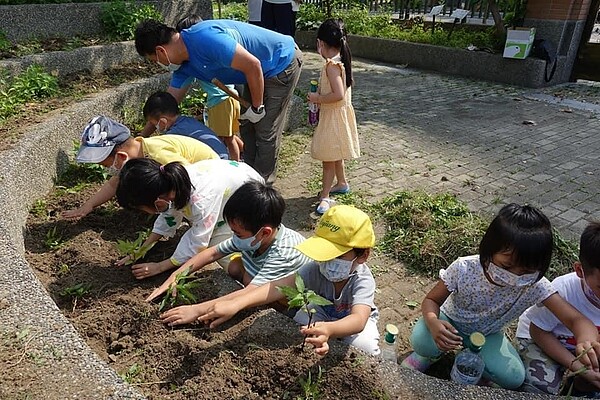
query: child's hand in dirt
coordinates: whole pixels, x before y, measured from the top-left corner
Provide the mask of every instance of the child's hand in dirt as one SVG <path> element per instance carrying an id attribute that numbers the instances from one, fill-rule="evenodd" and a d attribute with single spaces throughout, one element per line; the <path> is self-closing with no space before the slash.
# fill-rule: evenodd
<path id="1" fill-rule="evenodd" d="M 80 207 L 76 209 L 63 211 L 61 214 L 63 218 L 73 220 L 79 219 L 84 217 L 90 213 L 90 212 L 94 209 L 89 207 L 84 204 Z"/>
<path id="2" fill-rule="evenodd" d="M 160 263 L 152 262 L 146 263 L 136 264 L 132 266 L 132 273 L 136 279 L 144 279 L 161 273 L 165 270 Z"/>
<path id="3" fill-rule="evenodd" d="M 122 258 L 114 262 L 115 266 L 120 267 L 131 264 L 131 256 L 128 255 L 128 256 Z"/>
<path id="4" fill-rule="evenodd" d="M 443 351 L 449 351 L 454 349 L 462 344 L 462 338 L 458 335 L 458 331 L 448 322 L 440 319 L 435 319 L 437 320 L 431 322 L 430 326 L 428 326 L 432 336 L 438 348 Z"/>
<path id="5" fill-rule="evenodd" d="M 162 322 L 172 326 L 185 324 L 189 324 L 196 321 L 200 315 L 197 308 L 197 305 L 186 305 L 173 308 L 160 315 Z"/>
<path id="6" fill-rule="evenodd" d="M 147 302 L 150 302 L 167 291 L 171 285 L 175 282 L 176 277 L 177 273 L 173 273 L 162 285 L 154 290 L 146 299 Z M 174 296 L 176 296 L 176 293 L 175 288 L 173 288 L 174 292 Z"/>
<path id="7" fill-rule="evenodd" d="M 214 302 L 202 315 L 198 316 L 198 320 L 206 324 L 210 324 L 210 328 L 214 328 L 233 317 L 240 309 L 235 301 L 236 300 L 225 300 Z"/>
<path id="8" fill-rule="evenodd" d="M 306 343 L 312 344 L 315 348 L 315 353 L 322 356 L 326 355 L 328 353 L 329 349 L 328 341 L 330 337 L 330 334 L 326 323 L 321 323 L 317 322 L 316 324 L 309 328 L 303 326 L 300 330 L 302 334 L 306 336 Z"/>
<path id="9" fill-rule="evenodd" d="M 594 387 L 594 391 L 596 391 L 600 390 L 600 372 L 592 371 L 593 370 L 588 370 L 580 375 L 590 385 Z"/>

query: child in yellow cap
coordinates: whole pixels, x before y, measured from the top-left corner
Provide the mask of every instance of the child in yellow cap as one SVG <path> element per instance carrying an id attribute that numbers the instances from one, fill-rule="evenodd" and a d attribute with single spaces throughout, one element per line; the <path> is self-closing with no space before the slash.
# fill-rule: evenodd
<path id="1" fill-rule="evenodd" d="M 308 336 L 307 341 L 315 346 L 317 354 L 324 355 L 329 351 L 328 339 L 338 338 L 372 355 L 379 354 L 378 340 L 379 336 L 377 326 L 378 312 L 374 303 L 375 281 L 369 269 L 365 263 L 375 242 L 375 237 L 371 221 L 365 213 L 355 207 L 344 205 L 338 205 L 329 209 L 319 220 L 314 236 L 297 245 L 297 249 L 315 261 L 300 268 L 297 272 L 304 280 L 305 286 L 334 304 L 327 306 L 310 305 L 317 311 L 313 317 L 315 325 L 309 328 L 305 326 L 308 321 L 308 315 L 301 310 L 296 313 L 294 320 L 303 326 L 301 332 Z M 195 307 L 202 307 L 198 320 L 209 323 L 212 329 L 229 319 L 242 309 L 271 303 L 285 297 L 276 287 L 294 285 L 296 275 L 292 274 L 243 293 L 233 293 L 222 298 L 209 301 Z M 182 320 L 186 306 L 171 309 L 163 320 L 171 325 L 177 325 L 188 321 Z"/>

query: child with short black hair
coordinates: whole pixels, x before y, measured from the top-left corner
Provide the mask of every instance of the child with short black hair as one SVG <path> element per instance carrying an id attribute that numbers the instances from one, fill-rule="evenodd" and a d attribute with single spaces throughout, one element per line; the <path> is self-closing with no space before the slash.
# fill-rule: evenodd
<path id="1" fill-rule="evenodd" d="M 528 205 L 522 206 L 514 203 L 503 206 L 486 231 L 479 245 L 479 255 L 460 257 L 447 268 L 440 271 L 440 280 L 426 296 L 421 305 L 423 317 L 417 321 L 410 338 L 414 351 L 401 364 L 407 368 L 424 371 L 444 352 L 456 349 L 474 332 L 480 332 L 487 338 L 479 353 L 486 365 L 482 377 L 490 383 L 508 389 L 516 389 L 522 385 L 525 375 L 524 367 L 518 353 L 504 333 L 504 328 L 531 305 L 542 303 L 576 334 L 577 342 L 577 354 L 581 354 L 591 347 L 591 351 L 581 357 L 582 364 L 597 366 L 600 352 L 596 329 L 592 323 L 557 294 L 548 280 L 544 276 L 549 267 L 553 248 L 553 236 L 550 221 L 540 210 Z"/>
<path id="2" fill-rule="evenodd" d="M 304 279 L 305 287 L 312 290 L 333 304 L 324 306 L 310 305 L 315 311 L 313 317 L 315 324 L 308 327 L 308 314 L 300 309 L 293 319 L 302 326 L 301 332 L 307 336 L 306 342 L 314 345 L 317 354 L 324 355 L 329 351 L 329 338 L 337 338 L 375 356 L 380 353 L 378 342 L 379 337 L 377 325 L 378 311 L 374 303 L 375 281 L 366 263 L 375 242 L 373 227 L 368 215 L 353 206 L 340 205 L 331 208 L 323 215 L 318 223 L 314 236 L 297 245 L 296 248 L 314 261 L 303 266 L 296 272 Z M 283 299 L 284 295 L 276 288 L 280 286 L 293 286 L 295 282 L 295 273 L 285 277 L 268 283 L 258 288 L 235 295 L 228 295 L 221 298 L 196 305 L 194 314 L 190 315 L 185 313 L 186 306 L 172 309 L 162 315 L 163 321 L 171 325 L 177 325 L 198 320 L 209 323 L 212 329 L 234 316 L 237 312 L 250 307 L 267 304 Z"/>
<path id="3" fill-rule="evenodd" d="M 227 269 L 228 274 L 248 288 L 251 289 L 289 274 L 311 261 L 294 247 L 304 241 L 304 237 L 281 223 L 285 207 L 285 201 L 276 189 L 257 181 L 248 181 L 231 195 L 223 210 L 223 216 L 233 233 L 231 238 L 201 252 L 193 257 L 176 271 L 157 289 L 147 299 L 151 300 L 165 292 L 175 279 L 177 274 L 189 268 L 194 272 L 215 261 L 237 252 L 241 252 L 241 259 L 232 257 Z"/>
<path id="4" fill-rule="evenodd" d="M 137 264 L 132 266 L 132 272 L 137 279 L 143 279 L 182 265 L 198 253 L 231 237 L 231 231 L 223 219 L 223 207 L 231 195 L 246 182 L 254 180 L 262 182 L 262 177 L 247 164 L 224 160 L 212 160 L 202 161 L 186 167 L 176 162 L 163 165 L 148 159 L 135 159 L 126 163 L 120 173 L 117 191 L 117 199 L 122 207 L 130 209 L 138 209 L 150 214 L 159 214 L 151 233 L 143 245 L 148 246 L 164 237 L 172 237 L 185 218 L 189 223 L 190 227 L 181 238 L 173 256 L 162 261 Z M 127 257 L 118 261 L 117 265 L 123 265 L 129 260 Z M 221 260 L 221 263 L 225 268 L 228 260 Z"/>
<path id="5" fill-rule="evenodd" d="M 577 342 L 572 332 L 553 314 L 546 307 L 537 305 L 530 308 L 520 316 L 516 335 L 519 346 L 519 351 L 525 365 L 525 382 L 521 389 L 528 392 L 558 395 L 563 379 L 564 374 L 568 371 L 572 373 L 583 368 L 583 364 L 576 360 L 574 353 Z M 590 222 L 580 237 L 579 261 L 574 263 L 574 272 L 560 276 L 553 280 L 552 285 L 565 300 L 593 322 L 596 327 L 600 327 L 600 222 Z M 574 377 L 574 390 L 571 395 L 600 398 L 600 372 L 590 368 Z"/>
<path id="6" fill-rule="evenodd" d="M 218 154 L 221 159 L 229 159 L 227 148 L 212 130 L 193 117 L 180 115 L 180 110 L 176 99 L 169 92 L 159 91 L 152 94 L 147 100 L 143 108 L 143 114 L 146 121 L 152 123 L 160 134 L 172 134 L 186 136 L 196 139 L 206 144 Z"/>

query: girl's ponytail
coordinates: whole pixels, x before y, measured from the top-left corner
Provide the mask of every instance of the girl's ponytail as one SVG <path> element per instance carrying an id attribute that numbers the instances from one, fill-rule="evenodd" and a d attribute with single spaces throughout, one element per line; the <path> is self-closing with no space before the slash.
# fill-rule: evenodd
<path id="1" fill-rule="evenodd" d="M 352 68 L 351 66 L 352 58 L 350 49 L 347 43 L 346 33 L 343 29 L 343 23 L 340 19 L 340 30 L 342 34 L 342 37 L 340 41 L 341 45 L 340 48 L 340 52 L 341 60 L 344 65 L 346 76 L 346 86 L 348 87 L 352 86 L 353 82 Z"/>
<path id="2" fill-rule="evenodd" d="M 154 207 L 154 202 L 160 196 L 175 191 L 175 197 L 173 204 L 176 209 L 181 209 L 186 205 L 190 197 L 192 188 L 191 181 L 187 172 L 183 166 L 177 162 L 173 162 L 164 166 L 153 160 L 145 158 L 129 160 L 123 167 L 119 175 L 119 182 L 116 193 L 118 202 L 123 208 L 130 209 L 136 209 L 142 206 Z"/>
<path id="3" fill-rule="evenodd" d="M 344 66 L 346 77 L 346 86 L 349 87 L 353 84 L 353 79 L 351 65 L 352 59 L 350 49 L 347 43 L 347 38 L 344 26 L 343 20 L 339 19 L 326 19 L 319 27 L 317 33 L 317 38 L 324 42 L 328 45 L 340 50 L 341 60 Z"/>

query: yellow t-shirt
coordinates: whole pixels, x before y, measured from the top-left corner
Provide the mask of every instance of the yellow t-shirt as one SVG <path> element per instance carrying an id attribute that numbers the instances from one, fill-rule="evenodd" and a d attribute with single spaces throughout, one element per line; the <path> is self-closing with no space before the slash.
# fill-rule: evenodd
<path id="1" fill-rule="evenodd" d="M 152 159 L 163 165 L 176 161 L 186 165 L 192 164 L 202 160 L 219 159 L 219 156 L 207 145 L 198 140 L 180 135 L 163 135 L 146 138 L 138 137 L 134 140 L 141 141 L 144 157 Z"/>

